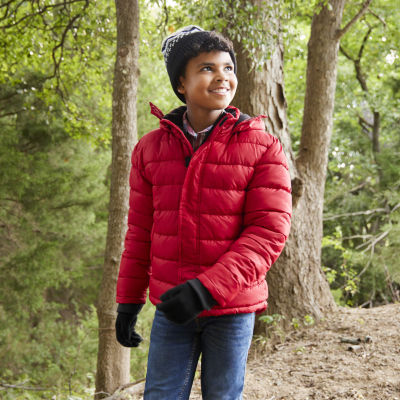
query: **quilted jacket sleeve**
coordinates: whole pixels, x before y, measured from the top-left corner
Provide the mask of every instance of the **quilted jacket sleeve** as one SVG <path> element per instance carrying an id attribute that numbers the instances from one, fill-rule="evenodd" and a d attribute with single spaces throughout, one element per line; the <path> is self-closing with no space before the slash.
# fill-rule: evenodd
<path id="1" fill-rule="evenodd" d="M 228 251 L 220 257 L 214 265 L 197 277 L 210 292 L 219 305 L 224 306 L 238 295 L 240 291 L 258 284 L 265 279 L 265 275 L 282 251 L 290 230 L 291 206 L 291 182 L 286 159 L 279 140 L 270 135 L 271 142 L 255 167 L 254 173 L 247 189 L 244 211 L 243 229 L 239 238 L 233 242 Z"/>
<path id="2" fill-rule="evenodd" d="M 150 237 L 153 221 L 153 210 L 152 187 L 151 183 L 144 177 L 142 162 L 141 143 L 139 142 L 136 146 L 132 154 L 132 165 L 130 175 L 130 191 L 128 221 L 128 228 L 125 239 L 125 248 L 122 255 L 117 284 L 117 303 L 134 303 L 138 304 L 146 302 L 147 289 L 149 284 L 150 252 Z"/>

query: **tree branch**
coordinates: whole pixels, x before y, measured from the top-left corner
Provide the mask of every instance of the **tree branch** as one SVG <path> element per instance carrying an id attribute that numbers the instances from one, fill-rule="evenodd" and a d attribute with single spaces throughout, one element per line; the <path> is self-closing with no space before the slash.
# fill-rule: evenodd
<path id="1" fill-rule="evenodd" d="M 141 378 L 143 379 L 140 379 L 135 382 L 126 384 L 121 386 L 115 391 L 113 395 L 104 398 L 104 400 L 122 400 L 127 394 L 130 395 L 137 394 L 141 392 L 143 390 L 144 386 L 145 378 Z"/>
<path id="2" fill-rule="evenodd" d="M 7 7 L 8 10 L 9 5 L 15 0 L 9 0 L 9 1 L 4 3 L 0 5 L 0 9 L 4 7 Z"/>
<path id="3" fill-rule="evenodd" d="M 387 26 L 387 25 L 384 19 L 381 17 L 376 13 L 370 9 L 368 9 L 368 12 L 375 17 L 383 24 L 384 28 L 388 27 Z"/>
<path id="4" fill-rule="evenodd" d="M 397 205 L 392 208 L 391 213 L 392 213 L 399 208 L 400 208 L 400 203 L 397 204 Z"/>
<path id="5" fill-rule="evenodd" d="M 376 209 L 368 210 L 364 211 L 360 211 L 351 213 L 345 213 L 331 216 L 327 216 L 323 218 L 323 221 L 327 221 L 336 219 L 344 217 L 354 216 L 363 215 L 369 215 L 377 213 L 383 212 L 387 213 L 387 209 L 383 208 L 378 208 Z"/>
<path id="6" fill-rule="evenodd" d="M 336 31 L 335 39 L 340 40 L 341 37 L 350 29 L 353 24 L 367 12 L 368 8 L 372 1 L 373 0 L 366 0 L 365 2 L 357 14 L 347 23 L 345 27 L 341 29 Z"/>
<path id="7" fill-rule="evenodd" d="M 74 22 L 79 18 L 81 17 L 81 14 L 77 14 L 69 21 L 62 34 L 61 40 L 60 41 L 52 50 L 52 56 L 54 65 L 54 69 L 53 76 L 50 78 L 54 77 L 57 77 L 60 65 L 63 58 L 64 43 L 68 32 L 73 26 Z M 60 55 L 57 61 L 56 57 L 56 53 L 59 48 L 60 50 Z M 86 9 L 88 5 L 88 1 L 86 1 L 86 3 L 82 11 Z"/>
<path id="8" fill-rule="evenodd" d="M 371 239 L 365 243 L 363 243 L 355 248 L 358 249 L 356 250 L 363 248 L 361 247 L 367 246 L 363 251 L 363 252 L 374 249 L 376 244 L 383 239 L 390 233 L 391 229 L 385 231 L 376 237 L 375 237 Z"/>
<path id="9" fill-rule="evenodd" d="M 373 236 L 369 234 L 365 234 L 367 235 L 355 235 L 342 237 L 342 240 L 361 239 L 369 239 Z"/>
<path id="10" fill-rule="evenodd" d="M 10 1 L 4 5 L 5 6 L 7 7 L 3 15 L 0 20 L 4 20 L 11 15 L 17 11 L 20 6 L 24 3 L 24 0 L 21 1 L 15 8 L 10 10 L 10 6 L 12 6 L 15 1 L 16 0 L 12 0 Z M 3 8 L 3 4 L 2 6 Z"/>
<path id="11" fill-rule="evenodd" d="M 76 202 L 71 200 L 71 201 L 57 205 L 58 206 L 51 207 L 48 209 L 55 210 L 59 210 L 77 206 L 84 207 L 86 207 L 92 205 L 93 202 L 89 200 L 83 201 L 76 201 Z"/>
<path id="12" fill-rule="evenodd" d="M 341 44 L 339 47 L 340 52 L 348 59 L 351 61 L 355 62 L 356 60 L 351 56 L 350 55 L 347 51 L 346 52 L 344 48 Z"/>
<path id="13" fill-rule="evenodd" d="M 0 198 L 0 201 L 6 201 L 18 203 L 20 202 L 19 199 L 7 198 Z"/>
<path id="14" fill-rule="evenodd" d="M 69 1 L 63 1 L 62 3 L 58 3 L 49 5 L 45 5 L 42 7 L 38 9 L 38 11 L 28 14 L 25 15 L 15 22 L 6 25 L 0 26 L 0 28 L 5 29 L 11 28 L 14 27 L 19 24 L 26 19 L 28 19 L 36 16 L 41 15 L 47 12 L 47 10 L 58 7 L 64 7 L 64 8 L 68 5 L 76 3 L 85 2 L 83 1 L 88 2 L 86 0 L 71 0 Z M 19 7 L 26 2 L 26 0 L 22 0 L 15 8 L 12 13 L 16 13 Z M 6 14 L 5 16 L 0 19 L 4 20 L 7 16 Z M 86 5 L 84 8 L 88 7 Z"/>
<path id="15" fill-rule="evenodd" d="M 2 383 L 0 383 L 0 386 L 5 388 L 18 389 L 25 390 L 40 391 L 44 391 L 51 390 L 47 388 L 35 387 L 25 386 L 21 385 L 17 385 Z"/>
<path id="16" fill-rule="evenodd" d="M 371 141 L 372 135 L 372 131 L 373 125 L 371 124 L 362 117 L 359 114 L 358 116 L 358 122 L 361 128 L 363 133 L 365 133 L 369 140 L 370 139 Z"/>
<path id="17" fill-rule="evenodd" d="M 397 290 L 394 289 L 393 281 L 390 276 L 390 274 L 388 268 L 386 264 L 384 264 L 384 270 L 385 272 L 387 285 L 392 294 L 392 299 L 393 299 L 397 302 L 399 302 L 400 300 L 400 292 L 397 288 Z"/>
<path id="18" fill-rule="evenodd" d="M 51 4 L 45 4 L 41 5 L 38 1 L 34 0 L 28 1 L 31 7 L 25 15 L 21 15 L 16 21 L 7 20 L 11 14 L 16 16 L 20 8 L 28 0 L 10 0 L 0 7 L 6 7 L 3 17 L 0 18 L 0 21 L 5 20 L 4 25 L 0 25 L 0 29 L 5 29 L 12 28 L 22 33 L 28 24 L 32 22 L 37 17 L 41 18 L 44 25 L 57 37 L 58 35 L 54 26 L 50 26 L 45 17 L 47 12 L 53 9 L 59 8 L 63 8 L 68 16 L 68 20 L 61 33 L 61 37 L 59 41 L 52 50 L 51 56 L 53 61 L 53 71 L 47 76 L 43 77 L 43 80 L 56 79 L 55 91 L 60 95 L 63 102 L 65 98 L 64 92 L 68 96 L 67 90 L 62 81 L 60 75 L 60 67 L 63 60 L 65 43 L 67 35 L 83 15 L 85 11 L 89 6 L 89 0 L 65 0 Z M 73 16 L 67 6 L 82 3 L 82 8 Z"/>
<path id="19" fill-rule="evenodd" d="M 339 48 L 341 52 L 343 55 L 354 63 L 354 65 L 356 73 L 356 78 L 360 84 L 361 87 L 363 91 L 367 93 L 368 92 L 368 88 L 365 76 L 364 76 L 361 65 L 361 59 L 368 39 L 373 29 L 373 27 L 369 27 L 367 32 L 364 36 L 362 43 L 358 52 L 357 58 L 351 56 L 340 44 Z"/>
<path id="20" fill-rule="evenodd" d="M 1 5 L 0 4 L 0 9 L 4 7 L 7 7 L 6 10 L 5 10 L 3 15 L 0 19 L 1 20 L 2 20 L 8 17 L 9 13 L 9 9 L 10 3 L 13 1 L 11 0 L 6 3 Z"/>
<path id="21" fill-rule="evenodd" d="M 4 118 L 4 117 L 18 114 L 22 112 L 26 111 L 26 109 L 21 109 L 19 110 L 12 111 L 2 114 L 0 114 L 0 118 Z"/>
<path id="22" fill-rule="evenodd" d="M 53 68 L 53 74 L 45 77 L 45 79 L 56 79 L 56 86 L 55 90 L 59 93 L 62 100 L 65 104 L 64 97 L 64 92 L 60 85 L 62 84 L 59 72 L 61 63 L 63 59 L 64 49 L 64 45 L 68 32 L 74 27 L 74 23 L 80 19 L 89 5 L 89 0 L 74 0 L 69 2 L 64 2 L 65 5 L 70 4 L 77 2 L 83 2 L 85 3 L 80 13 L 77 13 L 74 17 L 70 18 L 62 33 L 60 41 L 52 50 Z M 47 25 L 48 25 L 44 18 L 44 14 L 41 12 L 41 17 L 43 21 Z M 60 49 L 60 54 L 57 60 L 56 52 Z M 66 91 L 65 86 L 64 89 Z"/>
<path id="23" fill-rule="evenodd" d="M 366 120 L 360 115 L 358 115 L 360 125 L 364 128 L 366 129 L 369 128 L 373 128 L 373 124 L 372 124 Z"/>
<path id="24" fill-rule="evenodd" d="M 373 27 L 369 26 L 368 30 L 366 34 L 363 39 L 362 44 L 360 47 L 358 54 L 358 61 L 362 61 L 361 60 L 366 43 L 373 29 Z"/>
<path id="25" fill-rule="evenodd" d="M 367 185 L 367 182 L 365 181 L 355 187 L 349 190 L 350 195 L 351 194 L 355 194 L 357 193 Z"/>
<path id="26" fill-rule="evenodd" d="M 14 97 L 18 94 L 17 91 L 14 91 L 10 92 L 4 95 L 5 96 L 0 98 L 0 102 L 4 102 L 8 103 L 11 98 Z"/>

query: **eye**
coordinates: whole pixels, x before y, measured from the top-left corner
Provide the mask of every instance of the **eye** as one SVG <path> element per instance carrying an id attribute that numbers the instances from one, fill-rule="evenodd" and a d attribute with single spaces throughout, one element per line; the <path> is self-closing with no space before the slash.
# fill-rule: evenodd
<path id="1" fill-rule="evenodd" d="M 229 71 L 233 71 L 233 67 L 231 66 L 226 66 L 225 70 Z"/>
<path id="2" fill-rule="evenodd" d="M 203 66 L 205 67 L 201 68 L 201 71 L 211 71 L 211 66 Z"/>

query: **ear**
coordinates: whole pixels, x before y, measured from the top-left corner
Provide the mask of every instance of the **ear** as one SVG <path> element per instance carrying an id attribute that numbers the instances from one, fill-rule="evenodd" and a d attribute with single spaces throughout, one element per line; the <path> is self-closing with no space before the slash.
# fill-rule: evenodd
<path id="1" fill-rule="evenodd" d="M 178 87 L 177 85 L 177 90 L 180 94 L 184 94 L 185 92 L 184 84 L 183 82 L 183 78 L 181 75 L 179 78 Z"/>

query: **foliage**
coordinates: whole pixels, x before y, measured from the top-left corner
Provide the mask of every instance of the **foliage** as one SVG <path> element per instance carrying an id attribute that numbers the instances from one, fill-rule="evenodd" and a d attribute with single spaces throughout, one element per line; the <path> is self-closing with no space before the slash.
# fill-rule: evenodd
<path id="1" fill-rule="evenodd" d="M 62 59 L 53 77 L 52 53 L 59 40 L 58 29 L 68 24 L 67 18 L 75 13 L 73 9 L 61 10 L 52 20 L 52 11 L 42 17 L 50 24 L 57 24 L 56 29 L 36 29 L 42 22 L 34 21 L 24 30 L 8 28 L 8 34 L 0 33 L 0 39 L 6 44 L 7 62 L 2 64 L 0 87 L 2 114 L 0 118 L 2 133 L 0 140 L 0 244 L 0 326 L 0 351 L 2 361 L 1 380 L 15 384 L 22 381 L 25 386 L 45 386 L 53 394 L 62 393 L 71 396 L 85 396 L 85 387 L 93 385 L 97 345 L 97 319 L 93 308 L 96 300 L 102 266 L 106 231 L 110 152 L 108 148 L 111 118 L 111 89 L 115 26 L 109 23 L 114 17 L 114 9 L 106 2 L 98 2 L 84 11 L 78 27 L 67 32 Z M 143 13 L 141 62 L 143 72 L 140 84 L 138 109 L 140 135 L 155 127 L 157 121 L 149 114 L 148 101 L 152 101 L 166 109 L 171 108 L 176 96 L 165 82 L 167 77 L 161 56 L 145 44 L 155 42 L 153 14 L 150 9 L 148 14 Z M 143 378 L 147 359 L 148 343 L 144 342 L 132 355 L 132 372 L 134 380 Z M 138 326 L 145 339 L 149 338 L 152 308 L 149 304 L 142 312 Z M 18 9 L 20 16 L 29 14 L 29 6 Z M 28 56 L 32 43 L 42 49 Z M 6 393 L 13 398 L 20 393 L 16 388 Z M 155 92 L 160 92 L 162 87 L 165 95 L 149 98 Z M 27 391 L 23 396 L 36 393 Z M 18 63 L 18 69 L 11 68 Z"/>
<path id="2" fill-rule="evenodd" d="M 277 327 L 276 326 L 285 318 L 283 315 L 277 314 L 274 314 L 270 315 L 264 315 L 260 317 L 259 318 L 260 321 L 264 322 L 269 325 Z"/>
<path id="3" fill-rule="evenodd" d="M 284 35 L 284 41 L 285 61 L 284 65 L 285 79 L 285 94 L 287 99 L 288 107 L 287 111 L 289 131 L 292 139 L 292 145 L 293 151 L 297 152 L 300 142 L 306 81 L 306 67 L 307 43 L 310 33 L 311 19 L 306 17 L 288 20 L 286 24 L 286 31 Z"/>
<path id="4" fill-rule="evenodd" d="M 163 10 L 157 7 L 150 1 L 144 0 L 141 4 L 142 10 L 140 20 L 140 57 L 139 61 L 141 73 L 139 77 L 139 84 L 137 108 L 138 122 L 138 136 L 141 137 L 146 133 L 158 127 L 158 119 L 150 113 L 149 101 L 153 103 L 162 110 L 165 114 L 182 104 L 173 91 L 169 82 L 169 78 L 164 63 L 161 51 L 161 45 L 164 35 L 160 33 L 159 27 L 163 24 L 164 15 Z"/>
<path id="5" fill-rule="evenodd" d="M 79 0 L 68 2 L 44 2 L 30 1 L 20 2 L 13 0 L 1 6 L 4 11 L 0 24 L 0 43 L 2 51 L 0 62 L 0 85 L 8 84 L 10 92 L 1 99 L 10 105 L 9 113 L 18 113 L 28 109 L 34 110 L 35 105 L 16 101 L 15 93 L 34 94 L 38 101 L 43 102 L 43 111 L 47 113 L 48 124 L 54 123 L 52 109 L 61 101 L 63 105 L 59 110 L 64 120 L 64 128 L 72 137 L 84 137 L 98 143 L 108 142 L 110 138 L 110 129 L 111 116 L 109 112 L 111 101 L 110 95 L 114 59 L 113 55 L 116 32 L 114 21 L 115 10 L 109 2 L 95 0 L 91 1 Z M 86 101 L 92 98 L 96 103 Z"/>
<path id="6" fill-rule="evenodd" d="M 1 381 L 48 387 L 49 391 L 40 392 L 2 391 L 7 399 L 49 397 L 91 398 L 95 368 L 97 345 L 97 320 L 94 310 L 102 264 L 106 229 L 110 155 L 111 97 L 116 32 L 114 6 L 104 0 L 62 2 L 10 1 L 2 5 L 0 75 L 0 324 Z M 400 98 L 398 9 L 392 1 L 375 0 L 366 15 L 342 38 L 333 133 L 326 186 L 323 252 L 323 266 L 337 302 L 343 305 L 373 305 L 400 300 L 400 266 L 397 254 L 400 238 L 399 102 Z M 170 87 L 160 49 L 163 37 L 184 25 L 193 24 L 226 32 L 236 41 L 244 41 L 256 64 L 265 62 L 276 41 L 262 21 L 267 14 L 281 18 L 285 51 L 285 89 L 293 148 L 297 149 L 300 138 L 305 87 L 307 45 L 312 14 L 320 7 L 320 1 L 304 2 L 296 0 L 272 2 L 262 11 L 249 2 L 196 0 L 192 2 L 143 0 L 141 6 L 139 91 L 137 104 L 139 137 L 158 126 L 158 121 L 150 114 L 148 102 L 153 102 L 166 113 L 180 103 Z M 132 352 L 132 379 L 144 378 L 153 309 L 148 303 L 139 316 L 138 329 L 146 341 Z M 373 151 L 370 124 L 375 111 L 380 115 L 380 152 Z M 360 65 L 369 91 L 363 89 L 355 74 L 355 62 L 365 39 Z M 279 331 L 283 316 L 264 316 L 264 321 L 284 339 L 283 330 Z M 345 9 L 344 24 L 351 19 L 360 3 L 349 0 Z M 294 329 L 315 323 L 310 316 L 290 321 Z"/>
<path id="7" fill-rule="evenodd" d="M 18 114 L 18 118 L 11 117 L 1 123 L 2 133 L 0 140 L 0 174 L 2 183 L 0 191 L 0 235 L 2 244 L 0 248 L 0 295 L 1 313 L 0 350 L 2 362 L 2 378 L 18 377 L 22 380 L 28 370 L 31 382 L 64 386 L 66 372 L 70 377 L 71 382 L 82 382 L 88 370 L 94 372 L 93 357 L 96 351 L 93 328 L 96 321 L 93 315 L 91 306 L 95 301 L 100 275 L 106 225 L 107 185 L 106 172 L 109 161 L 109 154 L 88 144 L 70 139 L 65 132 L 61 123 L 52 126 L 44 123 L 45 114 L 39 109 Z"/>
<path id="8" fill-rule="evenodd" d="M 257 319 L 267 325 L 266 335 L 256 335 L 254 338 L 254 342 L 258 344 L 260 348 L 265 348 L 276 343 L 278 341 L 281 345 L 288 340 L 288 336 L 290 335 L 290 331 L 302 329 L 312 326 L 315 322 L 314 318 L 310 315 L 306 315 L 302 318 L 292 318 L 289 325 L 285 324 L 286 316 L 279 314 L 274 314 L 270 315 L 262 315 Z"/>
<path id="9" fill-rule="evenodd" d="M 291 325 L 295 330 L 296 330 L 302 327 L 302 325 L 305 326 L 305 327 L 314 325 L 315 321 L 313 317 L 310 315 L 306 315 L 302 318 L 304 319 L 301 321 L 297 318 L 292 318 Z"/>
<path id="10" fill-rule="evenodd" d="M 244 49 L 250 54 L 253 61 L 253 67 L 258 67 L 267 61 L 274 48 L 276 40 L 275 29 L 271 29 L 263 22 L 268 19 L 278 25 L 278 23 L 281 12 L 278 1 L 262 1 L 259 5 L 254 2 L 238 0 L 231 0 L 222 2 L 218 2 L 207 0 L 195 0 L 189 3 L 185 1 L 178 0 L 169 5 L 168 2 L 156 1 L 149 2 L 160 6 L 162 3 L 162 9 L 163 13 L 160 19 L 159 25 L 162 29 L 163 36 L 176 30 L 183 26 L 191 24 L 198 25 L 205 29 L 214 30 L 225 33 L 231 40 L 242 43 Z M 178 13 L 176 8 L 179 8 Z"/>
<path id="11" fill-rule="evenodd" d="M 2 133 L 0 140 L 0 326 L 1 380 L 12 383 L 28 381 L 27 385 L 51 386 L 53 391 L 66 391 L 70 394 L 88 383 L 88 376 L 94 376 L 97 345 L 97 322 L 93 307 L 96 299 L 104 251 L 107 214 L 109 151 L 106 146 L 110 136 L 111 63 L 113 47 L 112 38 L 115 27 L 105 22 L 113 13 L 105 1 L 98 4 L 80 1 L 59 3 L 23 2 L 10 1 L 3 5 L 0 37 L 2 52 L 0 63 L 0 124 Z M 17 392 L 7 392 L 12 398 Z"/>
<path id="12" fill-rule="evenodd" d="M 263 315 L 259 317 L 259 320 L 267 325 L 267 334 L 264 338 L 262 335 L 256 338 L 256 342 L 260 342 L 264 346 L 267 344 L 268 340 L 273 339 L 271 340 L 278 339 L 281 344 L 286 340 L 286 332 L 283 325 L 286 318 L 284 315 L 278 314 L 274 314 L 270 315 Z"/>
<path id="13" fill-rule="evenodd" d="M 400 263 L 396 256 L 398 239 L 399 197 L 400 170 L 397 162 L 400 148 L 399 133 L 399 99 L 398 95 L 399 61 L 396 45 L 399 39 L 398 26 L 399 16 L 397 10 L 393 10 L 387 2 L 377 1 L 363 19 L 353 27 L 353 34 L 348 34 L 342 39 L 337 88 L 337 99 L 335 113 L 335 123 L 326 184 L 324 230 L 326 238 L 323 244 L 323 262 L 330 272 L 335 271 L 336 275 L 332 282 L 332 289 L 341 291 L 341 301 L 350 305 L 374 305 L 399 300 L 400 278 Z M 375 149 L 372 141 L 373 125 L 377 120 L 379 114 L 379 127 L 375 127 L 379 134 L 379 152 Z M 359 65 L 354 61 L 359 59 Z"/>
<path id="14" fill-rule="evenodd" d="M 396 44 L 399 40 L 398 11 L 394 11 L 389 2 L 374 1 L 365 15 L 341 40 L 341 47 L 352 60 L 341 51 L 339 56 L 334 123 L 325 194 L 324 215 L 324 236 L 322 254 L 323 267 L 337 302 L 343 305 L 373 305 L 400 300 L 399 262 L 396 258 L 396 246 L 398 239 L 399 170 L 398 166 L 399 142 L 399 57 Z M 307 43 L 310 31 L 311 15 L 307 9 L 303 11 L 299 12 L 287 21 L 284 34 L 285 46 L 285 90 L 288 106 L 288 117 L 293 149 L 297 151 L 300 139 L 305 88 Z M 373 152 L 372 127 L 374 112 L 380 115 L 379 139 L 381 152 Z M 348 1 L 345 8 L 343 26 L 351 19 L 360 7 L 360 3 Z M 362 75 L 369 91 L 363 90 L 357 76 L 354 60 L 358 59 L 362 47 L 360 63 Z"/>
<path id="15" fill-rule="evenodd" d="M 79 324 L 66 319 L 61 319 L 56 309 L 47 316 L 43 311 L 36 325 L 28 331 L 24 330 L 15 336 L 16 332 L 21 331 L 21 321 L 9 318 L 1 321 L 6 327 L 1 333 L 1 341 L 5 339 L 8 346 L 8 353 L 2 352 L 3 368 L 1 379 L 6 382 L 10 381 L 15 385 L 44 388 L 43 393 L 47 399 L 50 393 L 54 395 L 59 394 L 67 395 L 85 394 L 85 386 L 91 386 L 95 372 L 97 345 L 96 335 L 97 331 L 97 318 L 95 310 L 92 306 L 89 311 L 83 315 L 78 315 Z M 19 390 L 7 391 L 2 399 L 28 398 L 26 394 L 31 391 L 24 391 L 22 397 L 18 397 Z M 25 321 L 25 326 L 29 327 L 29 321 Z M 22 363 L 24 369 L 18 372 Z M 33 396 L 36 392 L 31 392 Z"/>

